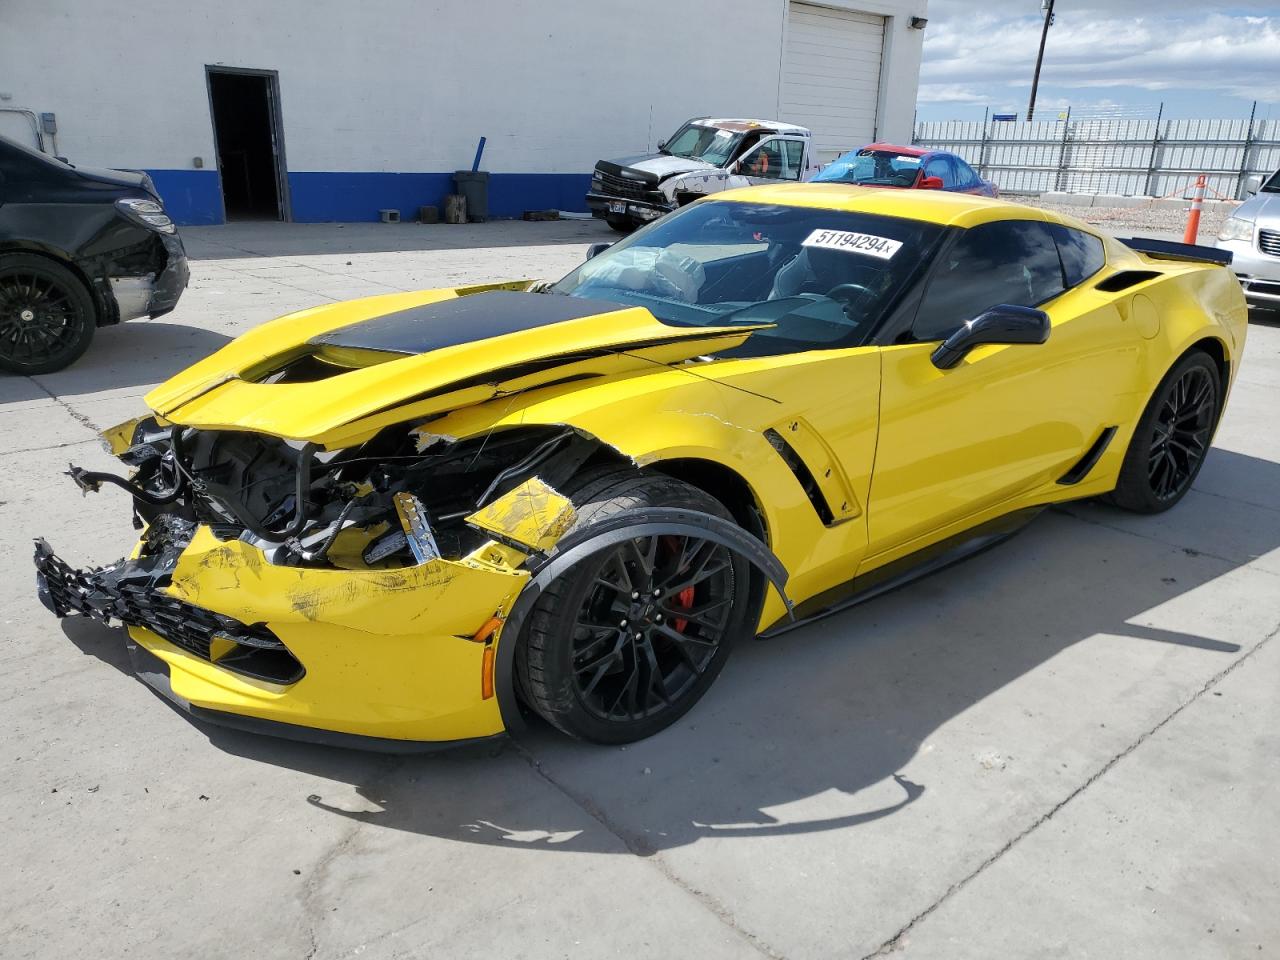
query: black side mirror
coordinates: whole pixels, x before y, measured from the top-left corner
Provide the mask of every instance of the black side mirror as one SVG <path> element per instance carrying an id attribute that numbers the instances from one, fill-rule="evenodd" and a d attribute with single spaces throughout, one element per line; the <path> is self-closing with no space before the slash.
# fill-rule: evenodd
<path id="1" fill-rule="evenodd" d="M 590 245 L 587 250 L 586 259 L 590 260 L 605 250 L 612 246 L 612 243 L 606 242 L 598 242 Z"/>
<path id="2" fill-rule="evenodd" d="M 988 309 L 963 325 L 934 350 L 930 359 L 938 369 L 949 369 L 957 365 L 970 350 L 983 344 L 1040 344 L 1047 341 L 1050 331 L 1050 322 L 1047 314 L 1041 310 L 1017 305 L 1001 304 Z"/>

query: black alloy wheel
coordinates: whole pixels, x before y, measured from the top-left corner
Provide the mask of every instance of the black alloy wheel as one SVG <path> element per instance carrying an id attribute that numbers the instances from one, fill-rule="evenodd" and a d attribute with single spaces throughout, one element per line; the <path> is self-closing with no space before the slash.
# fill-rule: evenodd
<path id="1" fill-rule="evenodd" d="M 729 627 L 736 594 L 731 553 L 724 547 L 709 541 L 683 536 L 656 536 L 624 542 L 598 556 L 593 582 L 577 613 L 573 626 L 572 657 L 575 693 L 587 711 L 603 721 L 637 721 L 672 708 L 692 690 L 711 665 Z"/>
<path id="2" fill-rule="evenodd" d="M 0 369 L 21 374 L 48 373 L 65 367 L 82 355 L 91 341 L 95 327 L 95 314 L 92 300 L 84 286 L 75 275 L 57 263 L 39 256 L 16 255 L 0 257 Z"/>
<path id="3" fill-rule="evenodd" d="M 628 743 L 655 734 L 683 716 L 707 692 L 726 662 L 737 639 L 752 633 L 763 596 L 752 588 L 751 568 L 743 556 L 699 535 L 661 534 L 620 541 L 587 556 L 549 583 L 532 608 L 514 654 L 517 691 L 527 705 L 563 733 L 597 743 Z M 574 489 L 566 490 L 578 511 L 573 531 L 586 534 L 594 523 L 655 507 L 677 507 L 732 521 L 731 513 L 711 495 L 677 478 L 609 466 L 584 477 Z"/>
<path id="4" fill-rule="evenodd" d="M 1139 420 L 1125 455 L 1116 487 L 1108 498 L 1121 508 L 1142 513 L 1157 513 L 1169 509 L 1188 492 L 1204 462 L 1222 409 L 1222 378 L 1218 366 L 1210 356 L 1197 350 L 1182 357 L 1160 383 Z"/>
<path id="5" fill-rule="evenodd" d="M 1164 399 L 1155 420 L 1148 465 L 1148 476 L 1152 491 L 1156 498 L 1163 501 L 1179 497 L 1187 488 L 1198 471 L 1208 449 L 1216 416 L 1216 385 L 1203 367 L 1194 366 L 1182 373 Z"/>

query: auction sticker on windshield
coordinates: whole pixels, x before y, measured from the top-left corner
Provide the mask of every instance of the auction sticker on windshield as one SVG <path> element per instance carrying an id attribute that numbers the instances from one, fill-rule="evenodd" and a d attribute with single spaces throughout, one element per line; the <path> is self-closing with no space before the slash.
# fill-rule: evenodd
<path id="1" fill-rule="evenodd" d="M 901 247 L 902 242 L 887 238 L 855 232 L 820 229 L 816 229 L 801 244 L 806 247 L 818 247 L 868 255 L 887 260 L 892 258 Z"/>

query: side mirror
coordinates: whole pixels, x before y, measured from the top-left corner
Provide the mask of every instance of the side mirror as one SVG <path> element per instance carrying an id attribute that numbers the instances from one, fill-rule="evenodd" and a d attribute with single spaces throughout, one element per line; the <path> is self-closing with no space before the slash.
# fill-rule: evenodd
<path id="1" fill-rule="evenodd" d="M 598 242 L 590 245 L 587 250 L 586 259 L 590 260 L 605 250 L 612 246 L 612 243 L 606 242 Z"/>
<path id="2" fill-rule="evenodd" d="M 1047 314 L 1041 310 L 1017 305 L 1003 304 L 991 308 L 968 321 L 936 348 L 931 356 L 932 363 L 939 369 L 952 369 L 975 347 L 987 344 L 1040 344 L 1047 341 L 1050 331 L 1050 322 Z"/>
<path id="3" fill-rule="evenodd" d="M 926 176 L 921 178 L 918 184 L 918 189 L 936 189 L 940 190 L 944 188 L 944 183 L 941 177 L 933 176 Z"/>
<path id="4" fill-rule="evenodd" d="M 1261 189 L 1264 177 L 1258 174 L 1247 176 L 1244 183 L 1244 192 L 1245 196 L 1252 196 L 1258 193 Z"/>
<path id="5" fill-rule="evenodd" d="M 667 140 L 663 140 L 658 142 L 657 146 L 657 150 L 661 151 L 665 149 L 667 145 Z"/>

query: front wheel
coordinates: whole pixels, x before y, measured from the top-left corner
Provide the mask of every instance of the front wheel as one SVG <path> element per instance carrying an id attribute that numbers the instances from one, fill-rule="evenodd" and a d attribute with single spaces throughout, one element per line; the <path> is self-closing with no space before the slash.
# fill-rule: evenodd
<path id="1" fill-rule="evenodd" d="M 67 268 L 44 257 L 22 254 L 0 256 L 0 370 L 20 374 L 42 374 L 62 369 L 80 357 L 88 347 L 97 325 L 93 300 L 83 283 Z"/>
<path id="2" fill-rule="evenodd" d="M 548 586 L 535 605 L 516 655 L 517 674 L 526 702 L 547 721 L 572 736 L 599 743 L 627 743 L 650 736 L 676 721 L 702 697 L 726 662 L 735 639 L 753 627 L 749 569 L 744 559 L 720 544 L 692 536 L 658 535 L 628 540 L 589 556 Z M 588 483 L 573 498 L 578 508 L 577 529 L 620 513 L 656 506 L 689 508 L 731 520 L 724 507 L 701 490 L 673 478 L 613 472 Z"/>
<path id="3" fill-rule="evenodd" d="M 1221 408 L 1222 386 L 1218 367 L 1207 354 L 1197 351 L 1184 356 L 1161 381 L 1139 421 L 1122 464 L 1117 486 L 1109 498 L 1118 506 L 1137 513 L 1158 513 L 1168 509 L 1178 502 L 1190 488 L 1203 464 Z"/>
<path id="4" fill-rule="evenodd" d="M 607 224 L 614 230 L 621 233 L 631 233 L 635 228 L 634 223 L 628 218 L 624 216 L 611 215 L 606 218 Z"/>

